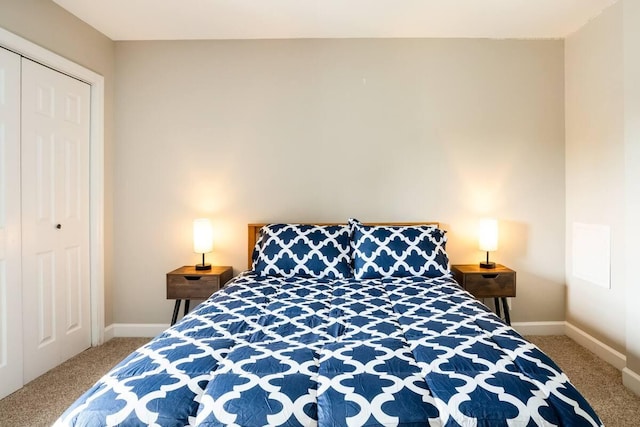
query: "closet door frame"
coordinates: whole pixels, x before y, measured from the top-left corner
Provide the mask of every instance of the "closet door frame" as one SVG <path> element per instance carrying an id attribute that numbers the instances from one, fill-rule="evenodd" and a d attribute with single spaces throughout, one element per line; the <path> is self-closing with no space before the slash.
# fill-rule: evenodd
<path id="1" fill-rule="evenodd" d="M 90 150 L 90 268 L 91 346 L 101 345 L 104 341 L 104 333 L 105 329 L 104 320 L 104 77 L 55 53 L 43 48 L 0 27 L 0 46 L 13 51 L 25 57 L 87 83 L 91 86 Z"/>

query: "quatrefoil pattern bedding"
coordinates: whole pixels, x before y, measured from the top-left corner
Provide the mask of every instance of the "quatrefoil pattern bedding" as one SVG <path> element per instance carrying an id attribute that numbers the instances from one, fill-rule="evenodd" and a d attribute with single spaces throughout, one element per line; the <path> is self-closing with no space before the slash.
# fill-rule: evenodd
<path id="1" fill-rule="evenodd" d="M 427 277 L 437 277 L 449 274 L 449 263 L 445 248 L 447 239 L 445 232 L 434 226 L 373 226 L 363 225 L 355 220 L 351 219 L 353 256 L 354 277 L 358 279 L 368 279 L 390 277 L 422 276 Z"/>
<path id="2" fill-rule="evenodd" d="M 292 224 L 270 224 L 262 227 L 254 252 L 253 270 L 262 276 L 274 275 L 284 277 L 312 277 L 337 279 L 351 276 L 351 252 L 349 227 L 345 225 L 322 226 L 316 225 Z"/>
<path id="3" fill-rule="evenodd" d="M 253 272 L 244 272 L 183 319 L 124 360 L 75 402 L 59 419 L 56 426 L 357 426 L 600 426 L 601 421 L 559 368 L 535 346 L 529 343 L 449 278 L 397 277 L 372 280 L 262 277 Z"/>

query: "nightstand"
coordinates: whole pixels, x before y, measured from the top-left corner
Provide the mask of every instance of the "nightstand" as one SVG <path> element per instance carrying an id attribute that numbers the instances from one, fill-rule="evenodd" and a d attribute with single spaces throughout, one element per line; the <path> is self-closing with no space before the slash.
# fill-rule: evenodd
<path id="1" fill-rule="evenodd" d="M 223 286 L 228 281 L 232 278 L 232 267 L 228 266 L 214 266 L 209 270 L 196 270 L 194 266 L 184 266 L 166 274 L 166 287 L 167 299 L 176 299 L 171 325 L 175 324 L 182 299 L 185 300 L 184 316 L 189 312 L 190 299 L 206 299 Z"/>
<path id="2" fill-rule="evenodd" d="M 498 264 L 492 269 L 481 268 L 478 264 L 469 264 L 467 265 L 452 265 L 452 273 L 459 284 L 476 298 L 494 298 L 494 302 L 497 316 L 501 318 L 499 299 L 502 303 L 506 323 L 510 325 L 510 321 L 509 308 L 507 302 L 507 297 L 516 297 L 516 272 L 502 265 Z"/>

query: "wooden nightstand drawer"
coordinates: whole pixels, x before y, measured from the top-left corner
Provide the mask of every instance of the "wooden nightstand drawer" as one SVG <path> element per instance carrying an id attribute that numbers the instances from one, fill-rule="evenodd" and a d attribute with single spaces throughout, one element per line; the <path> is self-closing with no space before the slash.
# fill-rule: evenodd
<path id="1" fill-rule="evenodd" d="M 492 298 L 516 297 L 516 272 L 502 265 L 498 265 L 493 269 L 480 268 L 478 264 L 468 264 L 466 265 L 452 265 L 452 272 L 457 282 L 466 290 L 472 294 L 477 298 Z"/>
<path id="2" fill-rule="evenodd" d="M 232 277 L 232 269 L 229 267 L 218 267 L 214 266 L 211 270 L 196 270 L 191 266 L 185 266 L 167 274 L 167 279 L 166 284 L 167 288 L 167 299 L 205 299 L 218 290 Z"/>
<path id="3" fill-rule="evenodd" d="M 214 292 L 220 289 L 220 281 L 218 276 L 211 277 L 203 276 L 180 276 L 174 275 L 167 278 L 167 299 L 204 299 L 209 297 Z"/>
<path id="4" fill-rule="evenodd" d="M 470 274 L 465 275 L 463 287 L 469 292 L 478 298 L 493 297 L 516 297 L 515 280 L 515 273 L 504 272 L 502 273 Z"/>

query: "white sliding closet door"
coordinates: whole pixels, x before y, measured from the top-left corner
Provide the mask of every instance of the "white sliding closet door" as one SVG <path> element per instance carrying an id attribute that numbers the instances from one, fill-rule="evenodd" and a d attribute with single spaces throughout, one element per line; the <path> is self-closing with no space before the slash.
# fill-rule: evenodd
<path id="1" fill-rule="evenodd" d="M 0 399 L 21 387 L 23 383 L 23 367 L 21 273 L 20 175 L 20 56 L 0 47 Z"/>
<path id="2" fill-rule="evenodd" d="M 22 65 L 22 255 L 24 358 L 24 382 L 26 383 L 90 346 L 91 342 L 89 255 L 89 197 L 90 85 L 24 58 Z"/>

